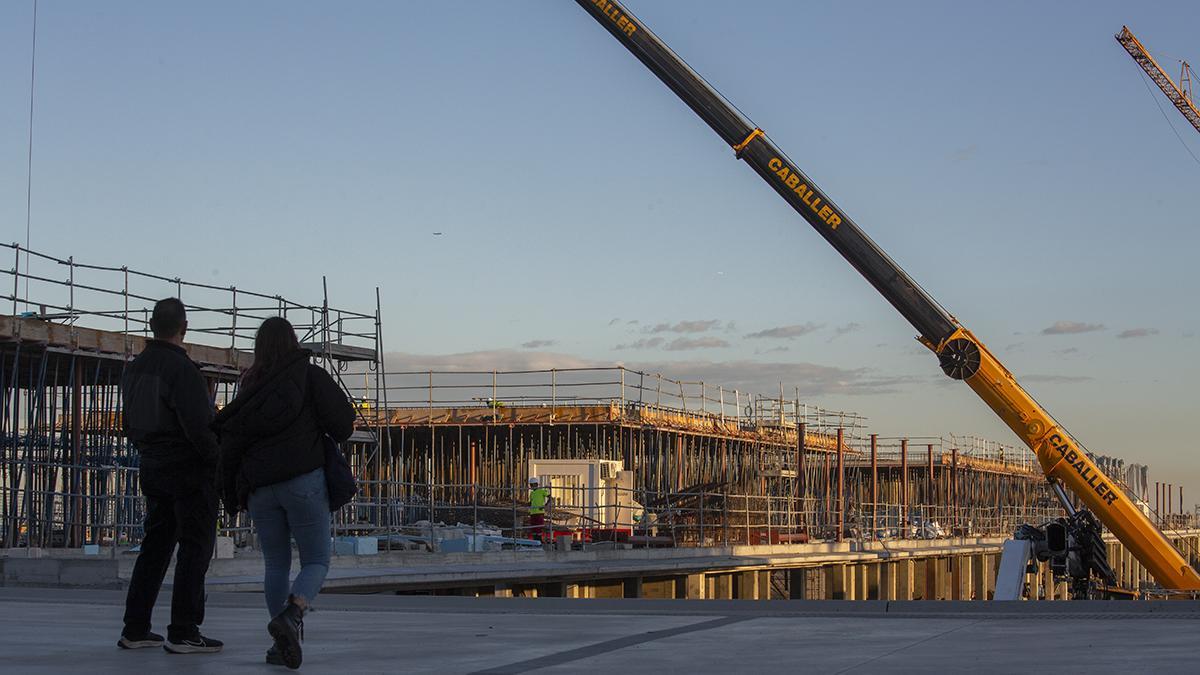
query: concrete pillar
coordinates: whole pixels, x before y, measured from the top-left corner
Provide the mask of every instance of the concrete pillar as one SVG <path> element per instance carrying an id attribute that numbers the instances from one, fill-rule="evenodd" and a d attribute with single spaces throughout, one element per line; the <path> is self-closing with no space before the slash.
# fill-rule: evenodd
<path id="1" fill-rule="evenodd" d="M 808 569 L 798 568 L 788 570 L 788 576 L 789 599 L 796 600 L 806 599 L 807 595 L 807 591 Z"/>
<path id="2" fill-rule="evenodd" d="M 610 579 L 606 580 L 595 580 L 588 583 L 588 597 L 592 598 L 615 599 L 619 599 L 624 597 L 625 587 L 624 580 L 618 579 Z"/>
<path id="3" fill-rule="evenodd" d="M 869 563 L 864 565 L 865 570 L 862 599 L 882 599 L 881 586 L 882 563 Z"/>
<path id="4" fill-rule="evenodd" d="M 1109 558 L 1109 563 L 1115 574 L 1118 585 L 1123 585 L 1123 576 L 1120 551 L 1120 546 L 1114 546 L 1112 553 Z"/>
<path id="5" fill-rule="evenodd" d="M 683 577 L 684 583 L 684 592 L 681 596 L 686 599 L 705 599 L 707 597 L 707 586 L 705 576 L 702 572 L 697 574 L 690 574 Z"/>
<path id="6" fill-rule="evenodd" d="M 878 598 L 882 600 L 894 600 L 898 599 L 897 592 L 897 583 L 899 572 L 899 561 L 887 561 L 879 564 L 878 593 Z"/>
<path id="7" fill-rule="evenodd" d="M 958 600 L 969 599 L 969 570 L 968 557 L 959 555 L 950 557 L 948 561 L 950 568 L 950 591 L 948 598 L 952 600 Z M 964 592 L 964 588 L 968 589 Z"/>
<path id="8" fill-rule="evenodd" d="M 875 565 L 874 563 L 861 563 L 856 566 L 856 599 L 861 600 L 871 599 L 872 583 L 872 575 Z M 874 586 L 877 593 L 877 578 Z"/>
<path id="9" fill-rule="evenodd" d="M 675 578 L 653 578 L 653 579 L 641 578 L 641 592 L 637 597 L 653 599 L 674 599 L 676 590 Z"/>
<path id="10" fill-rule="evenodd" d="M 624 587 L 623 592 L 623 598 L 638 598 L 642 597 L 642 577 L 631 577 L 624 579 L 623 584 Z"/>
<path id="11" fill-rule="evenodd" d="M 1121 562 L 1121 574 L 1122 584 L 1125 588 L 1130 589 L 1135 587 L 1133 575 L 1132 557 L 1124 546 L 1119 546 Z"/>
<path id="12" fill-rule="evenodd" d="M 915 585 L 915 562 L 911 559 L 906 558 L 895 561 L 895 572 L 896 600 L 910 600 L 914 599 Z"/>
<path id="13" fill-rule="evenodd" d="M 761 587 L 762 576 L 758 570 L 737 573 L 737 595 L 738 599 L 749 600 L 757 600 L 762 599 L 761 595 L 763 591 Z"/>
<path id="14" fill-rule="evenodd" d="M 772 595 L 771 572 L 770 570 L 760 570 L 758 573 L 759 577 L 758 581 L 759 595 L 759 600 L 770 600 Z"/>
<path id="15" fill-rule="evenodd" d="M 976 600 L 989 600 L 993 589 L 994 579 L 989 562 L 990 554 L 982 553 L 972 556 L 972 597 Z"/>
<path id="16" fill-rule="evenodd" d="M 925 565 L 924 590 L 921 598 L 927 600 L 938 600 L 943 599 L 944 585 L 944 575 L 942 572 L 942 559 L 934 557 L 924 559 Z"/>
<path id="17" fill-rule="evenodd" d="M 711 575 L 713 582 L 713 593 L 711 597 L 718 599 L 733 599 L 733 574 L 723 574 Z"/>
<path id="18" fill-rule="evenodd" d="M 1044 592 L 1046 600 L 1056 600 L 1056 585 L 1054 581 L 1054 576 L 1047 562 L 1044 566 L 1043 575 Z"/>
<path id="19" fill-rule="evenodd" d="M 826 582 L 826 599 L 843 600 L 855 600 L 854 590 L 853 566 L 842 563 L 836 563 L 825 566 Z"/>

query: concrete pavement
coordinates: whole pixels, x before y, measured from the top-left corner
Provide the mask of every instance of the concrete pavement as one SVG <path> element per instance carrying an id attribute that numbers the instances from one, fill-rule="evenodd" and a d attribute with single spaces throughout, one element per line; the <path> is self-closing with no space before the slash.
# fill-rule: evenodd
<path id="1" fill-rule="evenodd" d="M 1200 633 L 1200 602 L 973 603 L 939 602 L 701 601 L 518 599 L 379 595 L 327 596 L 306 622 L 305 672 L 340 674 L 396 672 L 430 673 L 607 672 L 635 673 L 826 672 L 1010 672 L 1034 669 L 1047 672 L 1121 671 L 1167 673 L 1196 672 L 1196 646 Z M 204 632 L 227 642 L 222 654 L 175 656 L 156 649 L 129 651 L 116 649 L 123 598 L 120 591 L 0 588 L 0 661 L 8 673 L 57 673 L 86 668 L 90 672 L 284 672 L 261 661 L 268 642 L 265 611 L 257 594 L 212 593 Z M 163 633 L 170 609 L 162 602 L 156 612 L 156 628 Z"/>

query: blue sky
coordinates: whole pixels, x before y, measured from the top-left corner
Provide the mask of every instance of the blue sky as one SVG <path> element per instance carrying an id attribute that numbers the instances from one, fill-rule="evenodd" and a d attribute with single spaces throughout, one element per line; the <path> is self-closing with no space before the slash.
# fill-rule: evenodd
<path id="1" fill-rule="evenodd" d="M 34 249 L 306 298 L 319 298 L 321 274 L 329 275 L 334 303 L 369 310 L 380 285 L 389 347 L 401 363 L 528 365 L 624 362 L 687 379 L 738 382 L 767 392 L 797 385 L 814 404 L 862 412 L 881 435 L 975 433 L 1010 442 L 1011 436 L 964 386 L 948 383 L 902 319 L 660 83 L 573 3 L 97 3 L 46 0 L 40 3 L 32 216 Z M 767 132 L 918 281 L 983 340 L 1090 449 L 1151 463 L 1155 479 L 1186 484 L 1190 503 L 1200 496 L 1193 382 L 1200 378 L 1195 258 L 1200 238 L 1194 192 L 1200 169 L 1167 123 L 1200 155 L 1200 138 L 1164 100 L 1167 121 L 1114 34 L 1127 23 L 1174 75 L 1178 57 L 1200 62 L 1196 3 L 757 2 L 732 10 L 729 2 L 631 1 L 631 9 Z M 23 241 L 31 2 L 0 3 L 0 225 L 5 241 Z"/>

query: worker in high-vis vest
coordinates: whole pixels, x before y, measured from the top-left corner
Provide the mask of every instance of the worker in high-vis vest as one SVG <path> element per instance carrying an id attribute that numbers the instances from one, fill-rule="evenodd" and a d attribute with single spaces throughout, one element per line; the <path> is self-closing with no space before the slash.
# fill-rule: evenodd
<path id="1" fill-rule="evenodd" d="M 545 511 L 550 501 L 550 490 L 540 486 L 538 477 L 530 477 L 529 482 L 529 513 L 530 537 L 539 539 L 543 538 L 545 518 Z"/>

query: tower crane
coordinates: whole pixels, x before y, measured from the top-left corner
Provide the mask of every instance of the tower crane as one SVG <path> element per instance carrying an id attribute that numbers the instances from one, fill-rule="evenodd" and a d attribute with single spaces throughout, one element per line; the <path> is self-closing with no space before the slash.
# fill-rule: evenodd
<path id="1" fill-rule="evenodd" d="M 1192 71 L 1187 61 L 1181 61 L 1181 69 L 1180 80 L 1178 84 L 1171 79 L 1143 45 L 1132 33 L 1126 25 L 1115 37 L 1115 38 L 1197 131 L 1200 131 L 1200 112 L 1195 105 L 1192 95 Z"/>

